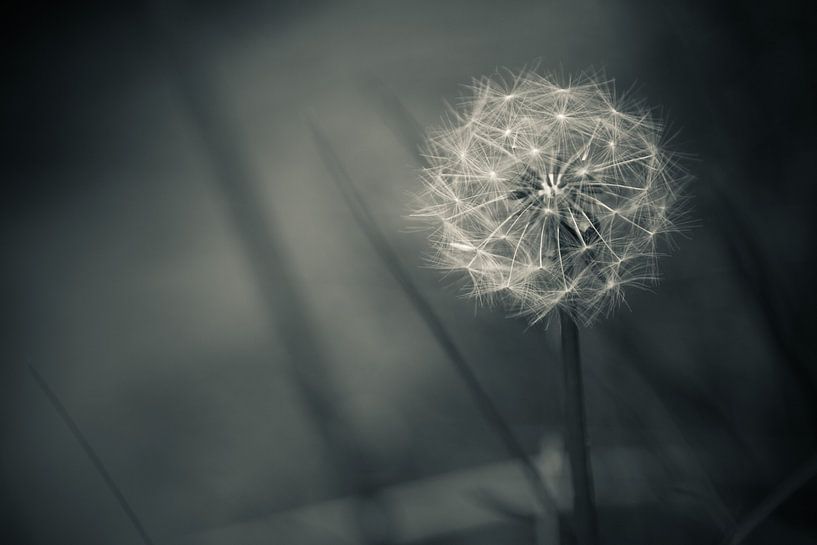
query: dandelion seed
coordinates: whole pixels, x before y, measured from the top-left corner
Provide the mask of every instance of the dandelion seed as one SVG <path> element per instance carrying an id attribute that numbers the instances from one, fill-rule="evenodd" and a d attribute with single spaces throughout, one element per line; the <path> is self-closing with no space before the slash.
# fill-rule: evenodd
<path id="1" fill-rule="evenodd" d="M 424 180 L 426 188 L 417 216 L 436 222 L 434 262 L 442 269 L 467 271 L 472 282 L 469 294 L 480 300 L 504 300 L 533 322 L 547 318 L 557 307 L 586 325 L 622 301 L 622 286 L 644 284 L 646 271 L 655 271 L 657 235 L 677 231 L 672 222 L 688 176 L 673 152 L 662 147 L 663 123 L 639 103 L 615 99 L 610 82 L 588 77 L 570 80 L 569 90 L 554 83 L 554 79 L 529 72 L 513 76 L 511 85 L 488 79 L 474 85 L 461 110 L 429 138 Z"/>

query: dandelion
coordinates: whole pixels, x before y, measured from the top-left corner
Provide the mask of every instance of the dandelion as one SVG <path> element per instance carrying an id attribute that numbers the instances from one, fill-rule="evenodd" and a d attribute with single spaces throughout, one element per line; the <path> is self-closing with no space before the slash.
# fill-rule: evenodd
<path id="1" fill-rule="evenodd" d="M 421 208 L 417 214 L 434 222 L 435 264 L 443 269 L 464 272 L 470 281 L 469 295 L 486 302 L 503 301 L 535 323 L 550 316 L 553 309 L 562 309 L 578 322 L 588 325 L 623 301 L 623 287 L 648 285 L 656 280 L 656 238 L 676 229 L 673 217 L 686 175 L 673 152 L 665 148 L 661 121 L 639 102 L 615 96 L 611 83 L 587 76 L 563 86 L 553 79 L 528 72 L 515 76 L 510 83 L 489 77 L 475 82 L 461 109 L 453 111 L 446 123 L 429 137 Z"/>
<path id="2" fill-rule="evenodd" d="M 565 396 L 565 441 L 570 459 L 576 541 L 580 545 L 597 545 L 598 535 L 592 475 L 589 453 L 577 323 L 589 324 L 621 303 L 625 285 L 643 286 L 656 280 L 657 238 L 677 230 L 675 221 L 687 176 L 673 152 L 666 148 L 662 122 L 640 102 L 616 96 L 611 83 L 589 75 L 561 86 L 556 79 L 525 71 L 507 80 L 485 78 L 475 81 L 461 108 L 453 111 L 446 123 L 429 137 L 421 209 L 415 214 L 433 222 L 434 263 L 442 269 L 465 272 L 470 280 L 469 294 L 480 300 L 505 302 L 533 323 L 550 318 L 556 310 L 560 320 Z"/>

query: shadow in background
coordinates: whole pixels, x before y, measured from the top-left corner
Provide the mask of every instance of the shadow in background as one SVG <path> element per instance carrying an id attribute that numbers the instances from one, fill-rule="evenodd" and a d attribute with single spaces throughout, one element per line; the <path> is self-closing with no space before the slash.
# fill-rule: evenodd
<path id="1" fill-rule="evenodd" d="M 422 127 L 434 124 L 472 76 L 531 64 L 566 73 L 596 66 L 665 111 L 678 133 L 677 146 L 694 157 L 693 215 L 698 225 L 662 263 L 663 281 L 654 293 L 628 293 L 628 306 L 585 333 L 588 409 L 603 543 L 729 543 L 814 543 L 814 523 L 815 389 L 812 270 L 814 235 L 815 76 L 806 49 L 809 19 L 795 3 L 599 2 L 358 2 L 340 3 L 256 2 L 7 7 L 4 42 L 2 242 L 4 246 L 1 487 L 4 543 L 144 543 L 69 428 L 25 368 L 32 364 L 63 405 L 155 543 L 556 543 L 565 514 L 558 355 L 553 333 L 460 300 L 450 281 L 423 267 L 426 242 L 406 217 L 415 188 Z M 557 510 L 544 516 L 494 427 L 482 417 L 390 268 L 373 249 L 326 169 L 305 119 L 319 127 L 417 291 L 429 303 L 553 497 Z M 154 7 L 169 16 L 157 32 Z"/>

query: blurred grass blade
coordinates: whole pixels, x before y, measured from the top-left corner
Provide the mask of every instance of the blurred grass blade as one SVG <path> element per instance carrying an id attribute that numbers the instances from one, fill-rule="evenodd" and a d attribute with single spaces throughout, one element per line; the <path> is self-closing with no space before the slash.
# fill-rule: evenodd
<path id="1" fill-rule="evenodd" d="M 723 541 L 721 545 L 739 545 L 766 519 L 779 507 L 805 485 L 817 476 L 817 456 L 814 456 L 799 468 L 768 495 L 758 506 L 742 519 L 729 536 Z"/>
<path id="2" fill-rule="evenodd" d="M 394 250 L 379 227 L 328 140 L 310 119 L 309 125 L 320 156 L 327 170 L 339 188 L 342 195 L 351 210 L 355 220 L 391 274 L 400 286 L 467 387 L 482 414 L 493 427 L 511 455 L 518 459 L 526 474 L 537 499 L 544 510 L 555 510 L 555 502 L 545 487 L 540 473 L 483 387 L 441 320 L 406 272 Z"/>
<path id="3" fill-rule="evenodd" d="M 490 489 L 482 488 L 478 488 L 470 492 L 470 495 L 476 504 L 480 505 L 487 510 L 511 521 L 515 521 L 530 525 L 534 524 L 537 514 L 532 512 L 523 505 L 518 504 L 511 500 L 503 498 Z"/>
<path id="4" fill-rule="evenodd" d="M 710 205 L 714 210 L 713 216 L 719 224 L 721 235 L 733 261 L 737 265 L 744 288 L 757 305 L 760 315 L 766 324 L 769 337 L 804 394 L 805 401 L 811 405 L 812 416 L 817 415 L 817 377 L 810 365 L 808 355 L 797 349 L 798 345 L 785 321 L 786 317 L 794 315 L 783 287 L 786 283 L 776 281 L 768 259 L 763 258 L 764 252 L 754 225 L 740 211 L 734 198 L 722 188 L 719 176 L 712 176 L 703 187 L 709 190 Z M 698 52 L 690 40 L 691 35 L 678 25 L 687 18 L 677 2 L 659 2 L 660 9 L 678 44 L 687 53 L 677 58 L 710 118 L 714 120 L 709 126 L 714 136 L 712 143 L 725 158 L 731 153 L 726 144 L 733 138 L 724 128 L 726 124 L 722 110 L 715 105 L 711 97 L 715 95 L 706 87 L 699 65 L 690 61 L 699 57 Z"/>
<path id="5" fill-rule="evenodd" d="M 420 124 L 411 114 L 397 95 L 379 79 L 371 77 L 365 86 L 365 91 L 374 96 L 378 104 L 386 115 L 387 124 L 401 142 L 413 155 L 418 156 L 423 142 L 424 131 Z"/>
<path id="6" fill-rule="evenodd" d="M 768 333 L 773 343 L 813 405 L 817 397 L 817 387 L 814 372 L 806 361 L 797 350 L 791 334 L 791 329 L 785 322 L 784 318 L 792 314 L 786 308 L 784 295 L 781 290 L 775 290 L 775 286 L 780 286 L 767 264 L 768 260 L 763 258 L 764 253 L 750 223 L 746 221 L 735 205 L 717 185 L 713 184 L 709 188 L 716 198 L 720 214 L 715 214 L 720 226 L 720 232 L 733 262 L 737 265 L 745 290 L 752 294 L 768 329 Z M 812 408 L 817 412 L 817 407 Z"/>
<path id="7" fill-rule="evenodd" d="M 262 296 L 268 317 L 279 334 L 290 361 L 289 370 L 309 413 L 325 441 L 333 435 L 331 423 L 334 412 L 331 402 L 333 395 L 328 385 L 330 375 L 324 370 L 325 357 L 320 343 L 316 338 L 296 273 L 291 266 L 280 229 L 271 215 L 260 206 L 255 183 L 258 177 L 254 171 L 208 74 L 204 68 L 191 40 L 187 40 L 172 24 L 168 7 L 156 5 L 153 21 L 161 44 L 167 53 L 168 65 L 189 118 L 203 145 L 213 168 L 215 187 L 223 198 L 228 219 L 232 224 Z"/>
<path id="8" fill-rule="evenodd" d="M 632 328 L 620 325 L 614 325 L 608 339 L 613 342 L 619 344 L 619 348 L 628 360 L 626 365 L 616 367 L 615 375 L 619 380 L 623 379 L 632 382 L 632 388 L 628 388 L 629 395 L 622 394 L 620 390 L 607 385 L 606 381 L 600 378 L 597 382 L 606 388 L 611 395 L 621 403 L 629 406 L 634 415 L 646 423 L 648 428 L 663 430 L 663 426 L 649 426 L 648 418 L 655 419 L 659 418 L 668 424 L 668 439 L 676 440 L 685 446 L 691 456 L 675 456 L 675 463 L 683 467 L 685 471 L 697 476 L 696 480 L 702 486 L 706 509 L 722 532 L 734 525 L 735 520 L 717 489 L 709 473 L 704 466 L 680 425 L 656 388 L 641 370 L 642 362 L 649 361 L 641 346 L 631 337 Z M 633 399 L 632 391 L 640 393 L 640 399 Z"/>
<path id="9" fill-rule="evenodd" d="M 289 366 L 288 370 L 311 421 L 320 435 L 326 458 L 339 488 L 349 487 L 358 495 L 359 504 L 374 512 L 377 484 L 369 481 L 370 463 L 356 432 L 344 417 L 337 401 L 339 397 L 328 364 L 329 360 L 315 329 L 297 273 L 291 266 L 288 252 L 275 217 L 261 206 L 256 187 L 258 178 L 212 80 L 192 42 L 175 28 L 165 6 L 156 5 L 152 16 L 158 38 L 168 54 L 169 65 L 190 118 L 202 141 L 215 171 L 215 180 L 226 205 L 226 211 L 235 229 L 265 303 L 264 307 L 284 346 Z M 368 536 L 361 526 L 364 542 L 372 543 L 381 538 Z M 384 521 L 387 517 L 385 506 L 381 506 Z"/>
<path id="10" fill-rule="evenodd" d="M 81 447 L 97 472 L 101 477 L 125 513 L 145 544 L 150 545 L 154 543 L 148 534 L 144 526 L 126 499 L 123 493 L 110 474 L 65 407 L 37 370 L 31 365 L 26 365 L 35 382 L 44 394 Z"/>

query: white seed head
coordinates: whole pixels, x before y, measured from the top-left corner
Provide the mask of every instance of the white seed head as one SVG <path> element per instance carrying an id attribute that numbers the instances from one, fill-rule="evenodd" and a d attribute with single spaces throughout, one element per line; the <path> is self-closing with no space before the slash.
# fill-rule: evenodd
<path id="1" fill-rule="evenodd" d="M 656 279 L 656 235 L 677 231 L 671 214 L 677 212 L 688 175 L 678 163 L 677 156 L 663 145 L 663 128 L 659 119 L 638 102 L 615 97 L 611 82 L 588 75 L 560 87 L 554 78 L 526 72 L 512 76 L 511 84 L 494 77 L 475 81 L 462 105 L 428 139 L 419 216 L 433 222 L 434 263 L 442 269 L 464 271 L 470 279 L 469 295 L 488 301 L 502 300 L 535 323 L 559 306 L 585 324 L 610 311 L 622 298 L 622 286 L 646 284 Z"/>

